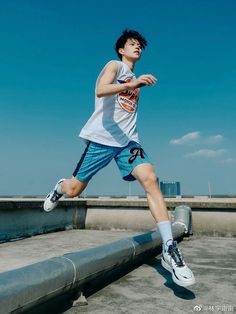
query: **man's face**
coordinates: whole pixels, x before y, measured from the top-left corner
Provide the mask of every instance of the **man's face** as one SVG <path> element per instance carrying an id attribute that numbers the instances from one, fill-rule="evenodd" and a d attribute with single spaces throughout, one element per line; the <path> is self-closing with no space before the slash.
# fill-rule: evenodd
<path id="1" fill-rule="evenodd" d="M 142 48 L 138 40 L 132 38 L 127 40 L 124 46 L 124 48 L 120 48 L 119 51 L 120 52 L 122 56 L 126 57 L 127 59 L 131 59 L 135 61 L 139 59 L 141 57 L 142 49 Z"/>

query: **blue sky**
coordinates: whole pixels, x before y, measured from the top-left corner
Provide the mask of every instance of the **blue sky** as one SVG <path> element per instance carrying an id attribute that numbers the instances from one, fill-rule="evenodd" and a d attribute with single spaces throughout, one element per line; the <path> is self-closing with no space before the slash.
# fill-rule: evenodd
<path id="1" fill-rule="evenodd" d="M 106 0 L 96 1 L 52 1 L 18 1 L 9 0 L 0 3 L 0 73 L 0 138 L 1 142 L 0 167 L 1 186 L 0 195 L 44 195 L 62 177 L 70 177 L 84 149 L 84 144 L 78 137 L 78 133 L 93 111 L 94 101 L 94 87 L 97 76 L 106 62 L 116 58 L 113 46 L 124 27 L 139 30 L 147 39 L 149 44 L 135 70 L 136 75 L 150 73 L 159 78 L 157 86 L 142 88 L 138 116 L 138 129 L 142 143 L 153 163 L 160 180 L 180 180 L 183 194 L 207 194 L 209 181 L 213 194 L 236 194 L 235 178 L 236 174 L 236 106 L 236 21 L 235 17 L 236 5 L 235 0 L 174 0 L 166 1 L 152 0 L 145 2 L 130 0 L 128 4 Z M 116 165 L 112 163 L 92 180 L 87 190 L 87 194 L 112 195 L 128 194 L 128 184 L 122 180 Z M 143 194 L 137 183 L 132 183 L 132 194 Z"/>

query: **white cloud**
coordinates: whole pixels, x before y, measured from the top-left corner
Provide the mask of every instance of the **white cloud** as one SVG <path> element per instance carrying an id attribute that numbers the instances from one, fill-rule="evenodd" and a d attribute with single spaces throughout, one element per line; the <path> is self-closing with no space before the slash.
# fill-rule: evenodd
<path id="1" fill-rule="evenodd" d="M 178 139 L 174 139 L 170 140 L 170 144 L 179 145 L 189 143 L 196 140 L 196 139 L 200 138 L 200 133 L 199 131 L 195 131 L 195 132 L 188 133 L 183 136 L 182 137 Z"/>
<path id="2" fill-rule="evenodd" d="M 228 150 L 222 149 L 215 150 L 209 149 L 201 149 L 197 151 L 192 153 L 186 154 L 185 157 L 194 158 L 215 158 L 224 155 L 227 151 Z"/>
<path id="3" fill-rule="evenodd" d="M 225 159 L 221 162 L 228 164 L 236 164 L 236 158 L 228 158 L 226 159 Z"/>
<path id="4" fill-rule="evenodd" d="M 206 141 L 207 141 L 208 144 L 215 144 L 223 141 L 224 139 L 224 137 L 220 134 L 217 135 L 209 136 Z"/>
<path id="5" fill-rule="evenodd" d="M 202 145 L 203 144 L 216 144 L 222 142 L 224 139 L 223 135 L 220 134 L 208 136 L 209 137 L 205 136 L 202 137 L 199 131 L 194 131 L 196 132 L 191 132 L 184 135 L 180 138 L 176 139 L 172 139 L 170 140 L 170 144 L 179 145 L 195 142 L 196 142 L 196 140 L 201 138 Z"/>

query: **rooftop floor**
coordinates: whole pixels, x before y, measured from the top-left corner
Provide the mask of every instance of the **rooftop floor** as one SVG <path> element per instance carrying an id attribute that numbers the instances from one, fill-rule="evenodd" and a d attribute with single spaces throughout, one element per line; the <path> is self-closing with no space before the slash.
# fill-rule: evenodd
<path id="1" fill-rule="evenodd" d="M 137 314 L 172 313 L 196 313 L 197 309 L 202 313 L 223 313 L 236 312 L 236 304 L 235 297 L 236 293 L 235 238 L 225 238 L 197 237 L 193 236 L 188 240 L 184 240 L 178 244 L 186 261 L 194 272 L 196 279 L 196 284 L 188 288 L 179 287 L 172 282 L 171 275 L 160 265 L 160 256 L 147 260 L 144 264 L 103 288 L 92 294 L 88 298 L 88 305 L 70 308 L 62 313 L 68 314 L 83 313 L 112 314 L 133 313 Z M 14 242 L 0 244 L 0 272 L 17 268 L 49 258 L 111 242 L 123 238 L 134 236 L 136 232 L 118 231 L 76 230 L 59 232 L 41 235 Z"/>

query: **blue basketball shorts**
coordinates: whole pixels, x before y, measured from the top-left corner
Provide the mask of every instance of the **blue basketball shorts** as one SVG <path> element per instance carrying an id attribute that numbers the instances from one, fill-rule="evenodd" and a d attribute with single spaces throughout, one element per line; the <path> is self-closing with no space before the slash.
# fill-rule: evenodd
<path id="1" fill-rule="evenodd" d="M 108 146 L 89 141 L 79 162 L 78 163 L 73 175 L 75 177 L 80 181 L 85 182 L 89 182 L 92 177 L 100 170 L 106 166 L 114 159 L 119 169 L 124 180 L 128 181 L 132 181 L 136 180 L 131 173 L 137 165 L 145 163 L 151 163 L 147 155 L 142 148 L 141 145 L 133 141 L 129 142 L 128 146 L 122 147 L 118 147 Z"/>

